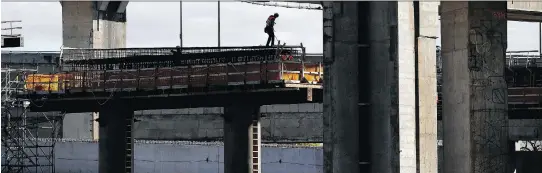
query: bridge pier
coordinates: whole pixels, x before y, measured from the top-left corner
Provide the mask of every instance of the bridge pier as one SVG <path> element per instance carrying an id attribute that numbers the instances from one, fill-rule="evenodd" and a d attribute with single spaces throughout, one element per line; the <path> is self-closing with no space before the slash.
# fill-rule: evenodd
<path id="1" fill-rule="evenodd" d="M 224 173 L 261 173 L 261 153 L 260 155 L 261 147 L 261 128 L 259 120 L 259 114 L 260 106 L 245 104 L 235 104 L 224 108 Z"/>
<path id="2" fill-rule="evenodd" d="M 476 173 L 481 172 L 504 173 L 513 172 L 511 169 L 508 137 L 507 94 L 507 84 L 505 80 L 505 54 L 507 43 L 507 20 L 505 15 L 507 10 L 507 2 L 451 2 L 441 1 L 441 13 L 443 76 L 442 92 L 443 106 L 442 118 L 443 122 L 443 141 L 447 144 L 443 146 L 444 164 L 443 168 L 445 173 Z"/>
<path id="3" fill-rule="evenodd" d="M 436 64 L 435 43 L 438 4 L 423 4 L 416 2 L 324 2 L 324 59 L 325 63 L 324 104 L 324 172 L 329 173 L 381 173 L 414 172 L 418 171 L 432 173 L 437 172 L 436 115 Z"/>
<path id="4" fill-rule="evenodd" d="M 125 101 L 117 100 L 110 100 L 105 104 L 100 107 L 98 123 L 99 121 L 99 173 L 133 173 L 133 147 L 132 128 L 134 121 L 134 111 Z"/>
<path id="5" fill-rule="evenodd" d="M 359 2 L 331 2 L 324 2 L 323 22 L 324 24 L 324 78 L 323 123 L 324 127 L 323 131 L 324 169 L 324 173 L 357 173 L 359 168 L 360 134 L 359 128 L 360 126 L 358 110 L 358 61 L 363 61 L 359 59 L 358 49 L 364 45 L 359 46 L 358 37 L 358 6 Z"/>
<path id="6" fill-rule="evenodd" d="M 126 47 L 126 7 L 129 1 L 61 1 L 62 9 L 63 46 L 73 48 L 122 48 Z"/>

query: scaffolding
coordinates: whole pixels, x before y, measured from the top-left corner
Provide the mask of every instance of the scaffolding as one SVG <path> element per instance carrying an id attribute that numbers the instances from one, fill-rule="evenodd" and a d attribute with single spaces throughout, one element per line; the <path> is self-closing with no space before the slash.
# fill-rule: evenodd
<path id="1" fill-rule="evenodd" d="M 32 104 L 30 100 L 19 98 L 15 96 L 25 94 L 24 77 L 37 72 L 37 66 L 36 69 L 19 68 L 17 69 L 5 67 L 3 62 L 1 72 L 2 79 L 1 84 L 1 138 L 2 149 L 1 166 L 1 172 L 11 173 L 34 172 L 44 173 L 45 172 L 54 172 L 54 150 L 56 138 L 58 135 L 57 130 L 59 117 L 48 117 L 46 113 L 29 112 L 27 108 Z"/>
<path id="2" fill-rule="evenodd" d="M 21 25 L 19 24 L 23 22 L 20 20 L 15 20 L 11 21 L 1 21 L 2 26 L 1 31 L 2 29 L 1 40 L 2 44 L 1 45 L 2 48 L 17 47 L 23 47 L 23 38 L 19 31 L 23 30 L 21 26 L 14 26 L 14 24 L 17 25 Z M 10 25 L 8 26 L 3 26 L 5 25 Z"/>

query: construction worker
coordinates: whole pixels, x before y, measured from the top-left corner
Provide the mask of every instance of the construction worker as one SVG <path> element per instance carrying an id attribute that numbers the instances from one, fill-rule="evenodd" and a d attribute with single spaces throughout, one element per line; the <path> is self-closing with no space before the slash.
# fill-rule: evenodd
<path id="1" fill-rule="evenodd" d="M 172 55 L 181 55 L 182 51 L 180 46 L 176 46 L 176 50 L 172 50 L 170 51 L 174 54 Z"/>
<path id="2" fill-rule="evenodd" d="M 268 34 L 268 39 L 266 45 L 268 47 L 271 42 L 271 46 L 273 46 L 274 45 L 275 37 L 274 31 L 275 19 L 279 17 L 279 15 L 278 13 L 274 13 L 274 14 L 269 16 L 266 22 L 266 26 L 264 30 L 264 32 Z"/>

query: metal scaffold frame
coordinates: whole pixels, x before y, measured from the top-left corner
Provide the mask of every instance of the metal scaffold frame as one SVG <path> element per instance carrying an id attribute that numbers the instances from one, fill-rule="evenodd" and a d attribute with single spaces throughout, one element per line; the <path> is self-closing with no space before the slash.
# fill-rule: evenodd
<path id="1" fill-rule="evenodd" d="M 56 142 L 55 137 L 57 137 L 58 118 L 49 117 L 44 113 L 30 113 L 27 109 L 32 102 L 26 99 L 16 98 L 15 95 L 26 94 L 24 79 L 28 74 L 36 73 L 38 69 L 18 68 L 10 68 L 5 66 L 3 62 L 1 71 L 2 75 L 1 101 L 2 105 L 1 110 L 1 137 L 2 151 L 1 172 L 17 173 L 24 172 L 55 172 L 54 146 Z M 43 129 L 47 129 L 51 134 L 46 133 Z"/>
<path id="2" fill-rule="evenodd" d="M 21 36 L 20 32 L 23 28 L 20 26 L 14 26 L 14 24 L 17 25 L 23 22 L 20 20 L 13 20 L 11 21 L 1 21 L 2 26 L 1 31 L 2 29 L 1 40 L 2 44 L 1 46 L 2 48 L 15 47 L 22 47 L 24 46 L 23 39 L 22 34 Z M 10 25 L 6 27 L 4 25 Z"/>

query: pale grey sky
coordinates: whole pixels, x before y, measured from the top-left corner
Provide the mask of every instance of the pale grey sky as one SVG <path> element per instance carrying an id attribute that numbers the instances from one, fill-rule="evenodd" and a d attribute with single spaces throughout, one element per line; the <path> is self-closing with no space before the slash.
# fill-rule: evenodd
<path id="1" fill-rule="evenodd" d="M 276 32 L 278 39 L 285 41 L 289 44 L 298 44 L 303 42 L 309 53 L 321 53 L 323 45 L 322 34 L 322 11 L 294 9 L 276 7 L 269 7 L 237 2 L 221 2 L 221 14 L 222 46 L 244 46 L 264 44 L 268 36 L 263 32 L 264 22 L 268 15 L 278 12 L 281 16 L 277 19 Z M 127 9 L 127 47 L 171 47 L 179 44 L 179 2 L 129 2 Z M 62 42 L 62 21 L 61 7 L 58 2 L 2 2 L 1 9 L 1 20 L 22 20 L 23 32 L 25 39 L 25 48 L 2 49 L 5 50 L 58 50 Z M 183 2 L 183 24 L 184 46 L 217 46 L 217 2 Z M 539 40 L 538 23 L 516 22 L 508 22 L 508 50 L 539 50 Z"/>

